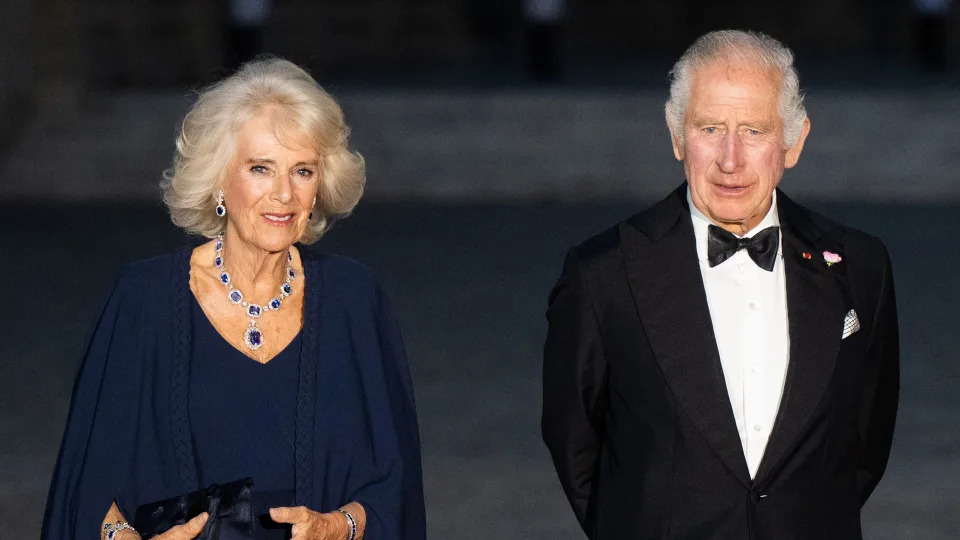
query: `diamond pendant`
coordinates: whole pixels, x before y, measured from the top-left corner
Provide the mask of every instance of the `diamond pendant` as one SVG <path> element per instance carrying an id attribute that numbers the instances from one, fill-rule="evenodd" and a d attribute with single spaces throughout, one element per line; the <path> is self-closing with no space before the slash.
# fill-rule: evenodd
<path id="1" fill-rule="evenodd" d="M 241 305 L 250 319 L 248 328 L 244 332 L 244 342 L 248 349 L 255 351 L 263 346 L 264 338 L 262 331 L 257 325 L 257 319 L 267 311 L 279 311 L 285 298 L 293 293 L 291 282 L 297 277 L 292 265 L 293 258 L 291 249 L 287 253 L 287 258 L 286 278 L 280 288 L 280 295 L 270 299 L 266 305 L 244 302 L 244 296 L 240 290 L 234 287 L 231 277 L 226 270 L 222 252 L 223 246 L 223 233 L 216 237 L 215 246 L 216 253 L 214 259 L 215 266 L 219 271 L 218 279 L 227 289 L 227 297 L 232 304 Z"/>
<path id="2" fill-rule="evenodd" d="M 255 320 L 251 319 L 249 327 L 244 331 L 244 342 L 249 349 L 254 351 L 260 348 L 263 344 L 263 336 L 261 331 L 256 324 Z"/>

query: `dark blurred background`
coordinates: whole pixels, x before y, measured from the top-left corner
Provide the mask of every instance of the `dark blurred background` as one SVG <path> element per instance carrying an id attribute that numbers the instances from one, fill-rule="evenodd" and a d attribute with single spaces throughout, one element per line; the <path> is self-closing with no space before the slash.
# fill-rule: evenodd
<path id="1" fill-rule="evenodd" d="M 904 386 L 897 435 L 887 475 L 863 511 L 866 538 L 960 539 L 960 310 L 960 144 L 960 16 L 949 0 L 668 1 L 586 0 L 0 0 L 0 279 L 5 285 L 0 322 L 5 338 L 0 350 L 0 538 L 36 538 L 67 409 L 72 381 L 96 307 L 124 262 L 166 251 L 184 242 L 159 201 L 157 184 L 172 155 L 178 122 L 200 88 L 226 75 L 244 59 L 264 52 L 302 63 L 340 101 L 353 131 L 353 146 L 368 159 L 368 189 L 354 216 L 338 225 L 319 246 L 356 258 L 374 268 L 391 296 L 407 341 L 420 414 L 429 530 L 432 538 L 581 538 L 539 437 L 540 349 L 546 328 L 543 312 L 566 248 L 659 199 L 684 179 L 673 157 L 662 113 L 670 65 L 699 34 L 718 28 L 763 30 L 794 48 L 813 128 L 799 165 L 786 173 L 781 187 L 802 203 L 884 238 L 893 257 L 901 320 Z"/>

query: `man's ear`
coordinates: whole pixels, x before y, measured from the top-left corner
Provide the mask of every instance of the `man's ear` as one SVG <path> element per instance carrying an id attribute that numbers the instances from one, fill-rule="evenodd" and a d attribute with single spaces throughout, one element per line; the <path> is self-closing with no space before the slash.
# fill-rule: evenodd
<path id="1" fill-rule="evenodd" d="M 684 155 L 683 143 L 682 138 L 678 138 L 672 129 L 672 125 L 670 121 L 669 115 L 666 115 L 666 123 L 670 133 L 673 150 L 675 156 L 678 161 L 683 161 Z"/>
<path id="2" fill-rule="evenodd" d="M 793 168 L 797 163 L 804 146 L 805 140 L 810 131 L 811 125 L 809 118 L 805 118 L 797 142 L 790 148 L 786 152 L 784 167 L 787 168 Z"/>
<path id="3" fill-rule="evenodd" d="M 684 149 L 682 140 L 675 136 L 671 130 L 671 140 L 674 154 L 675 158 L 679 161 L 683 161 L 684 157 Z"/>

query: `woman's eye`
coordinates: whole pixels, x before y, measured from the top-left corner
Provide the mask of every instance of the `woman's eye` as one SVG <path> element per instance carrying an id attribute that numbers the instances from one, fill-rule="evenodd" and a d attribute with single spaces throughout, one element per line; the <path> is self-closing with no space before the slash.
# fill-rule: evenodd
<path id="1" fill-rule="evenodd" d="M 309 178 L 313 175 L 313 171 L 309 169 L 305 169 L 301 168 L 296 171 L 296 174 L 301 177 L 305 178 Z"/>
<path id="2" fill-rule="evenodd" d="M 250 168 L 250 171 L 256 174 L 263 174 L 267 172 L 267 168 L 261 165 L 255 165 Z"/>

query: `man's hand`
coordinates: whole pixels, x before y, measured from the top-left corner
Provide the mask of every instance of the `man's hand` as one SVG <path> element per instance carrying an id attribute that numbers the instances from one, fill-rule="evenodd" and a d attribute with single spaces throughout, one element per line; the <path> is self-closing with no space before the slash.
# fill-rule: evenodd
<path id="1" fill-rule="evenodd" d="M 319 513 L 303 506 L 296 507 L 280 507 L 270 509 L 270 515 L 274 522 L 292 524 L 292 540 L 348 540 L 350 532 L 350 527 L 346 517 L 341 513 L 337 511 L 326 513 Z M 356 538 L 360 538 L 362 533 L 358 523 L 358 529 Z M 357 517 L 354 509 L 350 508 L 351 515 Z"/>

